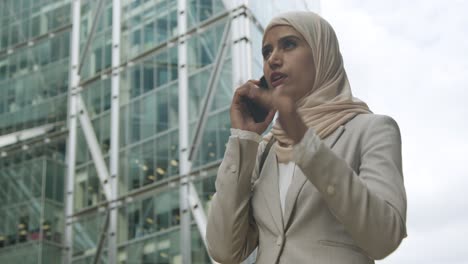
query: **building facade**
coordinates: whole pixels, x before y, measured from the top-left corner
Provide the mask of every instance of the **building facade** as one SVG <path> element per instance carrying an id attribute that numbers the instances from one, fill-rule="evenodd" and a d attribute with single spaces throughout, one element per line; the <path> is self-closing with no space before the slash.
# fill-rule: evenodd
<path id="1" fill-rule="evenodd" d="M 230 132 L 229 107 L 234 88 L 249 79 L 260 77 L 262 72 L 261 43 L 263 28 L 274 14 L 291 9 L 318 10 L 317 1 L 280 1 L 208 0 L 4 0 L 0 2 L 0 169 L 0 263 L 211 263 L 203 239 L 211 197 L 215 191 L 214 184 L 217 167 L 221 161 Z"/>

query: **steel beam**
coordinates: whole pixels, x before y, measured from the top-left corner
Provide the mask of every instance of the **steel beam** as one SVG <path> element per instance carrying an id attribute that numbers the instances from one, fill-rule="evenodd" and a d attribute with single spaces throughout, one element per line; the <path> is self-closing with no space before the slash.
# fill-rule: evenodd
<path id="1" fill-rule="evenodd" d="M 77 133 L 77 113 L 76 100 L 77 94 L 76 92 L 80 79 L 78 72 L 79 64 L 80 22 L 81 4 L 81 0 L 72 0 L 72 28 L 70 46 L 70 64 L 71 68 L 70 75 L 70 83 L 68 101 L 68 113 L 67 120 L 69 133 L 67 140 L 67 154 L 66 161 L 67 165 L 65 203 L 65 230 L 64 235 L 65 251 L 62 259 L 64 264 L 68 264 L 72 262 L 73 244 L 73 224 L 74 186 L 75 173 L 76 155 Z"/>
<path id="2" fill-rule="evenodd" d="M 2 135 L 0 137 L 0 149 L 7 146 L 16 144 L 17 143 L 37 137 L 41 136 L 45 134 L 54 128 L 56 126 L 53 124 L 49 124 L 20 131 L 18 131 L 10 134 Z"/>
<path id="3" fill-rule="evenodd" d="M 191 225 L 190 208 L 188 200 L 189 189 L 188 182 L 188 175 L 190 171 L 191 164 L 188 158 L 189 138 L 188 99 L 188 82 L 187 59 L 187 38 L 186 34 L 187 30 L 187 17 L 186 0 L 178 0 L 177 12 L 178 16 L 177 20 L 178 26 L 178 33 L 179 37 L 178 44 L 178 84 L 179 100 L 178 104 L 179 110 L 179 172 L 183 176 L 180 181 L 179 197 L 180 201 L 180 249 L 183 264 L 191 264 Z"/>
<path id="4" fill-rule="evenodd" d="M 118 214 L 117 201 L 118 196 L 119 162 L 119 140 L 120 102 L 120 72 L 119 68 L 120 62 L 120 50 L 121 28 L 121 0 L 113 0 L 112 9 L 112 66 L 111 89 L 111 109 L 110 158 L 110 162 L 109 166 L 110 170 L 110 176 L 111 199 L 109 205 L 109 219 L 108 242 L 108 257 L 109 263 L 117 263 L 117 224 Z"/>
<path id="5" fill-rule="evenodd" d="M 245 3 L 234 9 L 235 10 L 232 15 L 233 16 L 231 33 L 232 39 L 232 53 L 233 79 L 233 89 L 235 89 L 240 85 L 250 79 L 252 79 L 252 51 L 250 37 L 250 20 L 247 13 L 247 8 Z"/>

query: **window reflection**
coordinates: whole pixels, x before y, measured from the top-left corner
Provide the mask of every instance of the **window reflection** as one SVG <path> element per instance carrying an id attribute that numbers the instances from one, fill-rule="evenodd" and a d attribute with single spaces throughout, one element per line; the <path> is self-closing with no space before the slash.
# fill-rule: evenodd
<path id="1" fill-rule="evenodd" d="M 43 152 L 48 150 L 53 154 L 53 149 L 46 150 L 45 148 L 37 149 L 33 148 L 29 154 L 23 156 L 25 160 L 17 159 L 0 170 L 0 210 L 3 214 L 0 214 L 0 248 L 7 247 L 32 241 L 41 240 L 49 240 L 57 243 L 61 243 L 63 228 L 63 175 L 65 171 L 65 167 L 62 163 L 50 159 L 49 155 Z"/>
<path id="2" fill-rule="evenodd" d="M 120 226 L 119 230 L 127 230 L 126 233 L 119 233 L 119 241 L 133 240 L 133 239 L 145 237 L 154 233 L 168 229 L 180 225 L 180 214 L 178 192 L 176 188 L 154 196 L 133 202 L 120 209 L 120 215 L 125 217 L 118 222 Z"/>

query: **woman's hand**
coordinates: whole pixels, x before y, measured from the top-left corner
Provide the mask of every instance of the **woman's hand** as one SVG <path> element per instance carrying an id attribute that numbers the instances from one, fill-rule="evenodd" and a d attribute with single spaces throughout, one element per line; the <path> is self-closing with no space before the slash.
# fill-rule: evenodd
<path id="1" fill-rule="evenodd" d="M 259 103 L 259 104 L 268 109 L 272 109 L 274 111 L 278 111 L 278 120 L 282 128 L 290 139 L 292 139 L 295 144 L 299 143 L 302 139 L 307 130 L 307 127 L 299 115 L 297 111 L 296 103 L 293 98 L 292 98 L 286 94 L 281 92 L 281 89 L 275 89 L 266 91 L 261 89 L 250 89 L 248 94 L 246 96 L 252 100 Z"/>
<path id="2" fill-rule="evenodd" d="M 263 122 L 259 123 L 255 122 L 245 103 L 245 99 L 251 94 L 251 90 L 260 90 L 259 86 L 259 81 L 254 80 L 250 80 L 235 90 L 230 110 L 231 126 L 233 128 L 254 132 L 260 135 L 264 132 L 273 119 L 275 112 L 273 108 L 268 107 L 270 110 L 267 116 Z"/>

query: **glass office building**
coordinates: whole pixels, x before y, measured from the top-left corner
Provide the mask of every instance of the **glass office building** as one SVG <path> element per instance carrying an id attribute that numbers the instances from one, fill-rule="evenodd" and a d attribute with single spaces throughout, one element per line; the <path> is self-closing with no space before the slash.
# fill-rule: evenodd
<path id="1" fill-rule="evenodd" d="M 260 50 L 263 27 L 274 14 L 289 9 L 317 10 L 319 1 L 275 1 L 217 0 L 1 0 L 0 8 L 0 263 L 211 263 L 202 235 L 213 192 L 216 170 L 223 156 L 230 132 L 229 107 L 234 88 L 241 82 L 261 76 L 263 62 Z"/>

